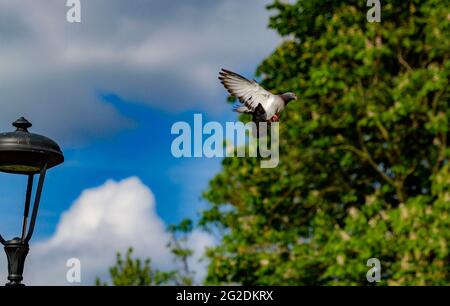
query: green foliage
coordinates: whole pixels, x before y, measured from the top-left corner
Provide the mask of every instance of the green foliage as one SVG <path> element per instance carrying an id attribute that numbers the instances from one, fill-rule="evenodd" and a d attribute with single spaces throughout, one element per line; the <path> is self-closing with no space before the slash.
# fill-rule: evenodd
<path id="1" fill-rule="evenodd" d="M 116 264 L 109 269 L 111 279 L 114 286 L 142 286 L 175 285 L 182 285 L 187 286 L 194 285 L 194 272 L 189 269 L 189 260 L 192 256 L 193 252 L 188 246 L 188 235 L 193 231 L 193 225 L 191 220 L 183 220 L 180 224 L 169 226 L 168 230 L 172 237 L 171 241 L 167 245 L 174 257 L 176 262 L 181 262 L 182 268 L 167 272 L 163 272 L 151 267 L 151 259 L 142 260 L 138 258 L 132 259 L 132 247 L 127 252 L 124 260 L 121 254 L 117 252 Z M 96 283 L 97 286 L 104 285 L 108 285 L 108 283 L 104 282 L 97 278 Z"/>
<path id="2" fill-rule="evenodd" d="M 203 227 L 223 231 L 222 243 L 207 253 L 211 261 L 207 283 L 238 283 L 248 285 L 278 285 L 325 284 L 354 285 L 366 284 L 367 260 L 374 257 L 381 261 L 382 284 L 450 285 L 449 218 L 450 205 L 449 126 L 450 116 L 448 82 L 449 76 L 450 13 L 448 1 L 426 0 L 396 1 L 382 1 L 381 23 L 368 23 L 366 19 L 366 1 L 303 0 L 293 4 L 277 1 L 268 7 L 277 13 L 270 19 L 270 26 L 286 39 L 257 69 L 265 87 L 276 92 L 295 91 L 301 99 L 299 103 L 291 103 L 281 119 L 280 130 L 280 165 L 274 169 L 260 169 L 257 159 L 225 158 L 222 171 L 211 182 L 205 197 L 210 203 L 209 209 L 204 212 L 200 223 Z"/>
<path id="3" fill-rule="evenodd" d="M 168 230 L 172 235 L 172 239 L 167 245 L 170 250 L 175 257 L 177 261 L 181 262 L 182 268 L 177 271 L 176 276 L 176 283 L 180 285 L 185 285 L 187 286 L 194 285 L 194 279 L 195 273 L 189 269 L 189 259 L 193 256 L 193 251 L 188 246 L 188 241 L 189 235 L 193 229 L 193 224 L 191 220 L 185 219 L 177 225 L 171 225 Z"/>
<path id="4" fill-rule="evenodd" d="M 132 256 L 133 249 L 129 248 L 124 259 L 120 253 L 117 253 L 116 264 L 110 268 L 110 274 L 113 286 L 139 286 L 162 285 L 171 283 L 176 276 L 176 272 L 162 272 L 151 268 L 151 259 L 146 259 L 143 263 L 141 259 L 133 259 Z M 98 277 L 96 283 L 97 286 L 104 285 L 109 285 L 105 282 L 102 282 Z"/>

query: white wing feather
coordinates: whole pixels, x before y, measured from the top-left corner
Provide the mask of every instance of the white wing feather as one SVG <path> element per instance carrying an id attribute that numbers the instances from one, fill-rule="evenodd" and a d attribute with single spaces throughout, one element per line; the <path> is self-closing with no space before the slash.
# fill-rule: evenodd
<path id="1" fill-rule="evenodd" d="M 239 99 L 245 106 L 251 110 L 254 110 L 260 103 L 265 110 L 269 107 L 270 101 L 274 101 L 274 95 L 266 90 L 255 81 L 251 81 L 240 75 L 230 71 L 223 69 L 221 70 L 219 78 L 221 82 L 231 95 Z"/>

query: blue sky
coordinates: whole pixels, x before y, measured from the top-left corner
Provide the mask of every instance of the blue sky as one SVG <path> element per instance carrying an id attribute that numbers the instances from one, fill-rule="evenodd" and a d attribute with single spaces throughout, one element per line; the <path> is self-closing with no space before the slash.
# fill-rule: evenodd
<path id="1" fill-rule="evenodd" d="M 108 180 L 119 181 L 135 176 L 153 193 L 156 203 L 155 210 L 164 225 L 175 223 L 187 217 L 195 219 L 206 204 L 199 198 L 210 180 L 220 169 L 220 159 L 192 158 L 175 159 L 172 155 L 169 147 L 174 137 L 170 132 L 171 126 L 177 121 L 193 122 L 193 113 L 202 113 L 205 120 L 224 122 L 237 119 L 225 101 L 227 96 L 217 79 L 219 68 L 226 67 L 252 78 L 258 64 L 275 49 L 281 38 L 267 28 L 269 14 L 265 8 L 267 0 L 169 1 L 110 1 L 100 0 L 82 1 L 82 24 L 69 24 L 65 19 L 67 8 L 62 1 L 51 0 L 44 3 L 29 0 L 13 1 L 0 1 L 0 98 L 2 109 L 0 116 L 0 130 L 12 131 L 11 122 L 23 115 L 34 124 L 31 131 L 49 136 L 58 142 L 64 151 L 66 162 L 48 173 L 33 242 L 45 243 L 55 236 L 63 214 L 72 208 L 83 191 L 103 185 Z M 0 174 L 0 231 L 5 238 L 11 238 L 19 233 L 26 179 Z"/>
<path id="2" fill-rule="evenodd" d="M 35 233 L 35 239 L 45 238 L 53 234 L 61 212 L 66 211 L 84 189 L 100 185 L 109 179 L 119 180 L 132 176 L 138 176 L 153 192 L 158 201 L 157 212 L 168 224 L 176 223 L 185 218 L 197 218 L 199 210 L 207 205 L 200 197 L 202 192 L 206 189 L 208 182 L 220 169 L 220 159 L 195 158 L 189 159 L 173 157 L 170 150 L 172 141 L 176 136 L 170 133 L 172 124 L 177 121 L 193 122 L 193 113 L 202 113 L 206 122 L 212 120 L 222 122 L 235 119 L 234 114 L 230 113 L 209 116 L 207 112 L 196 110 L 173 114 L 148 106 L 127 102 L 114 95 L 100 97 L 115 106 L 120 112 L 133 120 L 133 125 L 109 137 L 93 141 L 78 148 L 71 148 L 64 150 L 66 160 L 64 164 L 51 170 L 47 176 L 40 214 L 43 218 L 39 219 Z M 26 178 L 18 177 L 14 179 L 14 183 L 10 183 L 10 175 L 2 174 L 0 180 L 2 186 L 9 185 L 2 195 L 9 200 L 1 204 L 2 214 L 7 216 L 19 226 L 23 199 Z M 3 227 L 3 232 L 8 233 L 11 227 Z M 11 210 L 11 205 L 18 209 Z M 9 236 L 15 234 L 11 231 Z M 11 184 L 15 187 L 10 189 Z"/>

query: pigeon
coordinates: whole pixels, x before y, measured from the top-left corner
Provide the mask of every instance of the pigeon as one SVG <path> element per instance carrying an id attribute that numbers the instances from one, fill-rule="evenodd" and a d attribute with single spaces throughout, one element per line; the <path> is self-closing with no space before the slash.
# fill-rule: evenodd
<path id="1" fill-rule="evenodd" d="M 297 100 L 296 94 L 289 92 L 279 95 L 275 95 L 266 90 L 260 85 L 255 80 L 251 81 L 240 75 L 231 71 L 224 69 L 222 69 L 219 74 L 219 79 L 224 86 L 231 95 L 239 99 L 241 104 L 234 108 L 235 112 L 252 114 L 253 118 L 252 119 L 257 125 L 261 122 L 275 122 L 279 121 L 280 115 L 286 106 L 290 101 Z"/>

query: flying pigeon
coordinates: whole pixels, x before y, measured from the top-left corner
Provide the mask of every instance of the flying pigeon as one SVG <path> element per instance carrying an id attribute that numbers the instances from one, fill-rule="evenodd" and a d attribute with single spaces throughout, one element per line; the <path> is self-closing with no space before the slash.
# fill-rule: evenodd
<path id="1" fill-rule="evenodd" d="M 224 69 L 222 69 L 219 74 L 219 79 L 224 86 L 231 95 L 239 99 L 242 105 L 239 105 L 233 109 L 239 113 L 248 113 L 253 115 L 253 121 L 258 124 L 260 122 L 278 122 L 281 113 L 289 102 L 293 100 L 297 100 L 297 97 L 294 93 L 290 92 L 279 95 L 275 95 L 266 90 L 255 81 L 256 80 L 251 81 L 240 75 L 231 71 Z"/>

